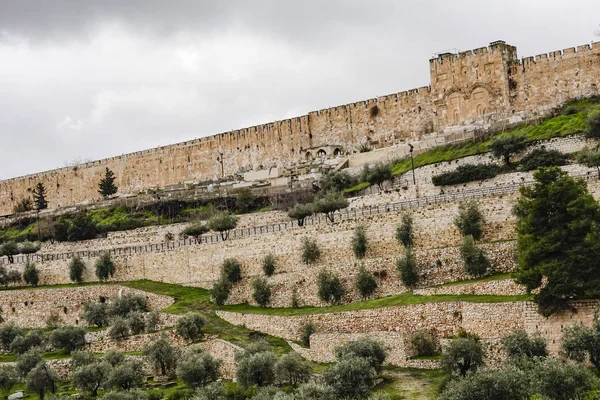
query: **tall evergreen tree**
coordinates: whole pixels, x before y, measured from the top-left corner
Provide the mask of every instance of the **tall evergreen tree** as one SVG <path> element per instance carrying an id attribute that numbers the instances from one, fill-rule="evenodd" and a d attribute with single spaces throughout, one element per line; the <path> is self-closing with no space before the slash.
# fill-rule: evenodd
<path id="1" fill-rule="evenodd" d="M 113 172 L 108 168 L 106 168 L 105 175 L 101 180 L 99 184 L 99 188 L 98 192 L 104 199 L 112 195 L 117 193 L 117 187 L 115 183 L 116 178 Z"/>
<path id="2" fill-rule="evenodd" d="M 33 191 L 33 196 L 34 200 L 35 208 L 38 211 L 48 208 L 48 202 L 46 198 L 46 189 L 43 183 L 39 182 Z"/>
<path id="3" fill-rule="evenodd" d="M 534 173 L 535 185 L 520 188 L 521 197 L 515 209 L 518 219 L 517 230 L 518 236 L 517 240 L 519 265 L 515 274 L 518 282 L 526 285 L 529 290 L 541 288 L 535 299 L 542 314 L 548 315 L 566 306 L 568 300 L 597 295 L 600 291 L 600 206 L 588 191 L 585 181 L 573 179 L 557 167 L 542 168 Z"/>

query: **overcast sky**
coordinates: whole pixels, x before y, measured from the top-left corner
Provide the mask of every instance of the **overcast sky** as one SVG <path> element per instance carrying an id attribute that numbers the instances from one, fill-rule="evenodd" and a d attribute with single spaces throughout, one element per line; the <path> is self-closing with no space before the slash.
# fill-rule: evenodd
<path id="1" fill-rule="evenodd" d="M 310 111 L 429 85 L 428 60 L 432 54 L 455 48 L 463 50 L 484 46 L 497 39 L 517 46 L 520 58 L 599 40 L 594 34 L 600 23 L 600 0 L 435 0 L 307 0 L 297 1 L 275 0 L 95 0 L 0 0 L 0 179 L 51 169 L 78 160 L 102 158 L 304 114 Z"/>

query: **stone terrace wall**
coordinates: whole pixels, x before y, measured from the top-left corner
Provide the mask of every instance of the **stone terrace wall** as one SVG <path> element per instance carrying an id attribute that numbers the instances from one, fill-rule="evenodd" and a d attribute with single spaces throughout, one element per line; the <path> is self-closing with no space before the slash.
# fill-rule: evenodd
<path id="1" fill-rule="evenodd" d="M 170 297 L 145 292 L 118 285 L 91 285 L 82 287 L 39 289 L 9 290 L 0 290 L 0 306 L 5 323 L 13 323 L 18 326 L 30 328 L 41 328 L 47 326 L 46 321 L 53 314 L 57 315 L 65 325 L 85 325 L 85 321 L 80 319 L 80 314 L 86 301 L 97 301 L 101 298 L 110 299 L 119 295 L 129 293 L 142 295 L 147 298 L 151 309 L 158 310 L 166 308 L 175 301 Z"/>
<path id="2" fill-rule="evenodd" d="M 522 295 L 527 293 L 525 286 L 517 284 L 512 278 L 492 281 L 450 285 L 412 290 L 415 295 L 431 296 L 434 295 L 504 295 L 508 296 L 513 295 Z"/>

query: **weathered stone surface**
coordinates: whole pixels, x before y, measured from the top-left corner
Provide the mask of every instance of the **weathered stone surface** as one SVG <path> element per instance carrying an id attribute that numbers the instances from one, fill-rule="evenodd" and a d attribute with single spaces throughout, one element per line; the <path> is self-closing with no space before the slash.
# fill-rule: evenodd
<path id="1" fill-rule="evenodd" d="M 299 117 L 219 134 L 190 141 L 12 179 L 0 182 L 0 214 L 10 213 L 14 205 L 38 182 L 43 182 L 47 188 L 57 188 L 48 192 L 50 207 L 67 206 L 98 199 L 97 184 L 107 167 L 115 172 L 120 193 L 135 193 L 157 187 L 235 176 L 253 170 L 308 165 L 313 158 L 344 154 L 351 156 L 367 139 L 374 147 L 389 148 L 396 146 L 395 153 L 399 156 L 407 154 L 407 141 L 418 144 L 417 149 L 463 140 L 476 129 L 501 129 L 523 121 L 536 120 L 567 100 L 580 96 L 597 95 L 600 82 L 599 44 L 585 45 L 519 60 L 515 48 L 502 42 L 494 42 L 489 46 L 457 54 L 445 53 L 430 60 L 430 86 L 309 113 Z"/>

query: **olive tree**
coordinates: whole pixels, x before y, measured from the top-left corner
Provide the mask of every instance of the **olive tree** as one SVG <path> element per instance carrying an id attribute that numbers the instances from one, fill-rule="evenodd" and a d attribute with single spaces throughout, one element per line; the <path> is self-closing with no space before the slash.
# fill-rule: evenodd
<path id="1" fill-rule="evenodd" d="M 343 399 L 364 398 L 368 396 L 374 384 L 375 376 L 375 372 L 367 359 L 354 356 L 350 356 L 342 359 L 327 370 L 324 375 L 324 379 L 327 385 L 331 387 L 337 398 Z"/>
<path id="2" fill-rule="evenodd" d="M 308 237 L 304 237 L 301 239 L 302 247 L 302 252 L 301 257 L 304 264 L 310 265 L 316 262 L 321 256 L 321 252 L 316 241 L 316 239 Z"/>
<path id="3" fill-rule="evenodd" d="M 275 380 L 275 369 L 276 357 L 270 351 L 263 351 L 245 355 L 238 361 L 238 365 L 236 375 L 238 383 L 243 387 L 259 386 L 266 386 L 272 384 Z"/>
<path id="4" fill-rule="evenodd" d="M 48 367 L 45 361 L 40 361 L 28 374 L 26 380 L 27 390 L 37 393 L 40 399 L 43 400 L 45 396 L 46 392 L 55 393 L 56 391 L 56 384 L 58 380 L 58 376 L 55 371 L 54 371 Z"/>
<path id="5" fill-rule="evenodd" d="M 459 212 L 454 221 L 455 225 L 463 236 L 472 236 L 474 240 L 479 240 L 481 237 L 483 232 L 482 227 L 485 222 L 484 218 L 479 208 L 478 203 L 474 200 L 464 202 L 459 204 Z"/>
<path id="6" fill-rule="evenodd" d="M 463 242 L 460 248 L 461 257 L 462 257 L 465 270 L 470 276 L 480 276 L 486 273 L 490 265 L 489 259 L 483 249 L 476 245 L 472 236 L 468 235 L 463 238 Z"/>
<path id="7" fill-rule="evenodd" d="M 71 261 L 69 265 L 69 274 L 70 280 L 74 282 L 79 283 L 83 282 L 83 275 L 86 269 L 85 263 L 81 259 L 80 257 L 76 256 Z"/>
<path id="8" fill-rule="evenodd" d="M 368 247 L 368 241 L 366 235 L 366 229 L 362 226 L 358 226 L 354 231 L 352 238 L 352 247 L 354 254 L 357 259 L 362 259 L 365 257 Z"/>
<path id="9" fill-rule="evenodd" d="M 211 230 L 219 233 L 223 241 L 227 240 L 229 236 L 229 232 L 237 226 L 238 221 L 238 217 L 234 215 L 230 214 L 226 212 L 221 212 L 214 215 L 209 219 L 207 223 L 207 227 Z"/>
<path id="10" fill-rule="evenodd" d="M 84 303 L 83 308 L 82 314 L 82 318 L 86 321 L 88 325 L 94 325 L 100 327 L 108 325 L 109 319 L 107 304 L 99 302 L 88 301 Z"/>
<path id="11" fill-rule="evenodd" d="M 188 313 L 177 319 L 175 326 L 176 333 L 181 336 L 186 340 L 190 342 L 194 342 L 201 337 L 202 333 L 202 328 L 205 323 L 203 319 L 200 314 L 194 313 Z"/>
<path id="12" fill-rule="evenodd" d="M 513 366 L 508 366 L 497 370 L 491 369 L 468 375 L 466 378 L 462 379 L 451 380 L 440 395 L 439 400 L 479 400 L 498 399 L 527 400 L 531 398 L 532 392 L 527 374 Z"/>
<path id="13" fill-rule="evenodd" d="M 263 307 L 267 306 L 270 302 L 271 298 L 271 286 L 265 278 L 260 277 L 256 277 L 252 282 L 253 292 L 253 298 L 257 304 Z"/>
<path id="14" fill-rule="evenodd" d="M 319 272 L 317 280 L 318 291 L 318 295 L 321 300 L 325 302 L 334 303 L 340 303 L 342 299 L 345 295 L 346 291 L 339 276 L 327 270 L 324 269 Z"/>
<path id="15" fill-rule="evenodd" d="M 335 212 L 341 209 L 347 208 L 349 205 L 348 201 L 342 193 L 332 191 L 327 193 L 322 197 L 318 199 L 314 202 L 314 209 L 316 213 L 323 213 L 327 218 L 330 222 L 334 223 Z"/>
<path id="16" fill-rule="evenodd" d="M 407 249 L 412 247 L 414 243 L 413 220 L 412 215 L 408 213 L 404 213 L 401 218 L 401 222 L 397 227 L 395 236 L 399 243 L 403 245 Z"/>
<path id="17" fill-rule="evenodd" d="M 569 358 L 581 362 L 585 361 L 586 357 L 590 361 L 599 372 L 600 370 L 600 320 L 595 316 L 592 326 L 588 327 L 580 323 L 566 327 L 563 331 L 563 335 L 561 345 L 562 352 Z"/>
<path id="18" fill-rule="evenodd" d="M 95 265 L 96 270 L 95 271 L 97 276 L 100 281 L 105 281 L 114 276 L 115 270 L 116 268 L 114 263 L 112 260 L 109 252 L 104 252 L 101 256 L 97 261 Z"/>
<path id="19" fill-rule="evenodd" d="M 132 360 L 126 360 L 112 368 L 108 381 L 108 386 L 115 387 L 121 390 L 129 391 L 142 384 L 144 380 L 143 368 L 140 362 Z"/>
<path id="20" fill-rule="evenodd" d="M 376 373 L 381 373 L 383 365 L 387 356 L 387 352 L 380 342 L 374 340 L 367 337 L 362 337 L 362 338 L 349 342 L 335 349 L 335 353 L 338 360 L 341 360 L 348 357 L 358 357 L 366 360 Z"/>
<path id="21" fill-rule="evenodd" d="M 312 372 L 312 367 L 310 363 L 295 352 L 290 352 L 279 359 L 275 365 L 275 374 L 279 382 L 283 384 L 295 386 L 308 380 Z"/>
<path id="22" fill-rule="evenodd" d="M 493 154 L 496 158 L 501 158 L 505 165 L 509 166 L 511 164 L 510 159 L 511 156 L 520 152 L 527 148 L 527 144 L 525 136 L 511 135 L 506 135 L 504 136 L 500 136 L 493 139 L 490 146 Z"/>
<path id="23" fill-rule="evenodd" d="M 367 298 L 374 293 L 378 286 L 377 282 L 373 276 L 361 265 L 355 279 L 355 286 L 357 290 L 362 298 Z"/>
<path id="24" fill-rule="evenodd" d="M 64 327 L 58 328 L 51 333 L 49 338 L 50 342 L 54 348 L 63 350 L 69 353 L 83 347 L 86 343 L 85 336 L 86 332 L 83 328 L 79 327 L 67 326 L 69 327 Z"/>
<path id="25" fill-rule="evenodd" d="M 179 361 L 177 367 L 177 377 L 191 388 L 196 388 L 204 386 L 217 380 L 220 362 L 205 351 L 198 348 L 194 348 L 183 355 Z"/>
<path id="26" fill-rule="evenodd" d="M 501 344 L 504 350 L 510 358 L 517 359 L 524 357 L 527 358 L 544 357 L 548 356 L 547 341 L 540 334 L 530 335 L 525 330 L 517 330 L 505 336 L 501 340 Z"/>
<path id="27" fill-rule="evenodd" d="M 453 340 L 443 348 L 442 355 L 440 362 L 441 367 L 448 373 L 458 373 L 461 377 L 465 377 L 468 371 L 474 371 L 483 365 L 484 350 L 481 342 L 477 338 L 471 337 L 460 337 Z"/>
<path id="28" fill-rule="evenodd" d="M 179 356 L 178 350 L 172 346 L 167 337 L 163 336 L 144 348 L 142 354 L 151 362 L 155 369 L 163 375 L 167 375 L 175 370 Z"/>
<path id="29" fill-rule="evenodd" d="M 307 204 L 297 204 L 292 208 L 288 212 L 288 216 L 293 219 L 297 220 L 298 226 L 303 226 L 306 218 L 314 214 L 315 212 L 314 206 L 311 202 Z"/>
<path id="30" fill-rule="evenodd" d="M 72 376 L 72 383 L 78 388 L 88 393 L 93 397 L 96 397 L 98 390 L 108 382 L 111 374 L 111 367 L 109 364 L 102 362 L 94 362 L 74 369 Z"/>

